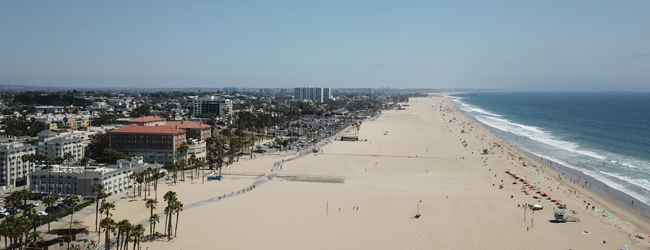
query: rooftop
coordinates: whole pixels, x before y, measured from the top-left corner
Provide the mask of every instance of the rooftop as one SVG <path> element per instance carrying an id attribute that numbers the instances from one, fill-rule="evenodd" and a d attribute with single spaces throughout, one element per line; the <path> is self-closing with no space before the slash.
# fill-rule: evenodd
<path id="1" fill-rule="evenodd" d="M 187 131 L 180 129 L 176 129 L 170 126 L 141 126 L 133 124 L 121 128 L 115 129 L 110 131 L 110 133 L 139 133 L 162 134 L 175 134 L 184 133 Z"/>
<path id="2" fill-rule="evenodd" d="M 142 123 L 158 121 L 165 121 L 165 119 L 159 117 L 153 116 L 147 116 L 145 117 L 136 118 L 128 121 L 130 122 L 128 123 Z"/>

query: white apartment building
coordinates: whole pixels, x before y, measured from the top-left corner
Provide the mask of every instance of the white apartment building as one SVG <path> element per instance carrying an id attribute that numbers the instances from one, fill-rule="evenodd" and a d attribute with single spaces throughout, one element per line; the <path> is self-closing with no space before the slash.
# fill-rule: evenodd
<path id="1" fill-rule="evenodd" d="M 0 187 L 3 189 L 12 188 L 26 185 L 28 176 L 34 171 L 34 163 L 28 162 L 23 162 L 21 157 L 24 155 L 36 154 L 36 146 L 25 144 L 18 142 L 9 142 L 7 143 L 0 143 Z"/>
<path id="2" fill-rule="evenodd" d="M 140 173 L 149 168 L 157 168 L 164 172 L 163 164 L 152 164 L 144 163 L 142 157 L 132 157 L 131 161 L 125 160 L 118 160 L 117 164 L 108 166 L 76 166 L 68 167 L 64 165 L 59 166 L 54 164 L 51 169 L 40 171 L 36 171 L 31 174 L 31 180 L 30 191 L 37 193 L 67 195 L 95 196 L 92 192 L 92 187 L 96 184 L 103 184 L 105 193 L 114 194 L 127 191 L 135 185 L 133 181 L 129 176 L 134 173 Z"/>
<path id="3" fill-rule="evenodd" d="M 209 96 L 211 97 L 199 98 L 193 100 L 193 115 L 196 116 L 200 114 L 205 114 L 210 113 L 218 115 L 221 119 L 225 119 L 229 115 L 232 113 L 232 100 L 228 99 L 219 98 L 214 96 Z"/>
<path id="4" fill-rule="evenodd" d="M 331 89 L 329 88 L 317 87 L 311 87 L 307 86 L 309 87 L 303 87 L 295 88 L 294 91 L 294 95 L 297 100 L 310 100 L 319 102 L 323 102 L 327 101 L 331 99 Z"/>
<path id="5" fill-rule="evenodd" d="M 57 133 L 50 130 L 46 130 L 37 134 L 38 136 L 38 155 L 44 155 L 51 158 L 63 157 L 67 153 L 71 153 L 74 157 L 73 162 L 80 161 L 84 156 L 84 140 L 81 134 L 70 134 L 60 135 Z"/>

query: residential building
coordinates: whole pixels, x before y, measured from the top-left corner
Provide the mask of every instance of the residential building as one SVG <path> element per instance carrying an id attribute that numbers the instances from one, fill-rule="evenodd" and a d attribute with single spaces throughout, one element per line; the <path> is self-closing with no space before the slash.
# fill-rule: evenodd
<path id="1" fill-rule="evenodd" d="M 18 142 L 9 142 L 7 143 L 0 143 L 0 187 L 4 189 L 27 185 L 27 177 L 34 171 L 34 164 L 30 162 L 22 162 L 22 155 L 36 155 L 36 146 L 25 144 Z"/>
<path id="2" fill-rule="evenodd" d="M 130 190 L 134 184 L 133 180 L 129 178 L 131 174 L 143 172 L 146 168 L 156 168 L 165 171 L 162 164 L 152 164 L 144 163 L 142 157 L 134 156 L 131 161 L 125 160 L 119 160 L 116 165 L 104 166 L 74 166 L 68 167 L 65 165 L 55 165 L 47 170 L 37 171 L 31 173 L 30 190 L 35 193 L 66 195 L 77 195 L 91 197 L 95 195 L 92 191 L 92 187 L 96 184 L 103 184 L 105 193 L 112 194 Z"/>
<path id="3" fill-rule="evenodd" d="M 46 130 L 37 134 L 38 136 L 38 150 L 37 154 L 46 156 L 52 158 L 63 157 L 66 153 L 70 153 L 74 157 L 73 162 L 80 161 L 84 156 L 84 138 L 79 134 L 59 134 L 50 130 Z"/>
<path id="4" fill-rule="evenodd" d="M 196 116 L 202 114 L 212 113 L 218 116 L 222 119 L 226 119 L 226 117 L 232 113 L 232 100 L 228 99 L 219 98 L 214 96 L 203 98 L 198 98 L 193 100 L 193 115 Z"/>
<path id="5" fill-rule="evenodd" d="M 330 100 L 331 96 L 331 89 L 329 88 L 317 87 L 300 87 L 294 89 L 294 95 L 297 100 L 309 100 L 319 102 L 324 102 Z"/>

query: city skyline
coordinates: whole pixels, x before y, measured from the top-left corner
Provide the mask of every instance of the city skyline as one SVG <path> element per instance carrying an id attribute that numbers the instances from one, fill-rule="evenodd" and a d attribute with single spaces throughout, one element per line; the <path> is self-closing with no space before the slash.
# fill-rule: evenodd
<path id="1" fill-rule="evenodd" d="M 335 88 L 380 88 L 387 85 L 396 88 L 495 88 L 507 90 L 529 90 L 650 91 L 650 18 L 650 1 L 497 2 L 410 2 L 406 3 L 328 2 L 216 2 L 202 1 L 190 3 L 128 2 L 0 2 L 0 30 L 3 34 L 0 44 L 0 85 L 51 86 L 70 88 L 220 88 L 238 86 L 261 88 L 320 86 Z"/>

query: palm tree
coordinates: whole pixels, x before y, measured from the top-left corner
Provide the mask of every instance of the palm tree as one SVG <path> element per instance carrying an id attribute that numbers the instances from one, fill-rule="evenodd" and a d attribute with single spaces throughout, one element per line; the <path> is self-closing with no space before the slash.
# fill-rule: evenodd
<path id="1" fill-rule="evenodd" d="M 175 186 L 177 183 L 177 179 L 180 166 L 180 165 L 177 160 L 177 162 L 173 164 L 171 168 L 172 176 Z"/>
<path id="2" fill-rule="evenodd" d="M 195 169 L 196 167 L 196 160 L 197 158 L 195 154 L 193 153 L 191 156 L 189 162 L 188 160 L 188 165 L 192 164 Z M 190 170 L 191 176 L 191 181 L 193 181 L 194 175 L 193 171 Z"/>
<path id="3" fill-rule="evenodd" d="M 105 229 L 105 249 L 110 249 L 110 233 L 117 227 L 117 223 L 111 218 L 109 217 L 107 217 L 101 220 L 100 227 L 104 229 Z M 104 204 L 108 204 L 110 203 L 106 203 Z"/>
<path id="4" fill-rule="evenodd" d="M 176 237 L 177 231 L 178 221 L 180 212 L 183 211 L 183 203 L 179 202 L 181 201 L 176 200 L 173 206 L 173 207 L 175 210 L 176 216 L 176 220 L 174 233 L 174 237 Z"/>
<path id="5" fill-rule="evenodd" d="M 4 238 L 4 249 L 8 249 L 8 236 L 10 236 L 9 231 L 10 225 L 11 227 L 9 219 L 6 219 L 1 222 L 0 223 L 0 236 L 3 236 Z"/>
<path id="6" fill-rule="evenodd" d="M 138 224 L 134 227 L 133 232 L 133 240 L 134 238 L 133 248 L 134 250 L 138 248 L 136 248 L 136 242 L 139 248 L 140 239 L 144 236 L 145 229 L 143 225 L 142 224 Z"/>
<path id="7" fill-rule="evenodd" d="M 144 173 L 141 173 L 137 175 L 136 181 L 138 184 L 138 189 L 139 195 L 141 198 L 142 194 L 142 187 L 145 180 L 143 174 Z M 146 193 L 146 190 L 145 191 Z M 146 197 L 146 194 L 145 195 Z"/>
<path id="8" fill-rule="evenodd" d="M 50 195 L 48 195 L 43 199 L 43 203 L 48 207 L 50 207 L 54 205 L 56 201 L 56 198 Z M 51 215 L 52 214 L 48 213 L 48 232 L 50 231 L 50 227 Z"/>
<path id="9" fill-rule="evenodd" d="M 166 220 L 168 224 L 166 225 L 166 229 L 168 237 L 170 240 L 172 236 L 171 232 L 172 224 L 171 226 L 172 218 L 172 213 L 173 215 L 175 201 L 177 200 L 176 192 L 172 191 L 168 191 L 163 197 L 167 204 L 166 210 L 167 212 Z"/>
<path id="10" fill-rule="evenodd" d="M 28 237 L 32 239 L 32 243 L 35 249 L 37 247 L 39 242 L 43 240 L 44 238 L 41 233 L 37 231 L 33 231 Z"/>
<path id="11" fill-rule="evenodd" d="M 182 156 L 182 160 L 186 160 L 187 156 L 187 152 L 189 148 L 188 144 L 185 142 L 183 142 L 177 149 L 177 150 Z M 181 177 L 183 182 L 185 181 L 184 176 L 184 164 L 181 164 L 181 170 L 183 171 L 183 175 Z"/>
<path id="12" fill-rule="evenodd" d="M 67 152 L 63 155 L 62 159 L 63 158 L 67 163 L 68 167 L 69 170 L 70 166 L 70 161 L 74 159 L 75 157 L 71 154 L 73 153 Z"/>
<path id="13" fill-rule="evenodd" d="M 84 178 L 85 179 L 86 179 L 87 169 L 88 164 L 90 160 L 88 157 L 83 157 L 80 161 L 83 166 Z M 87 183 L 86 182 L 82 182 L 83 184 L 83 190 L 86 190 L 87 186 L 86 187 Z"/>
<path id="14" fill-rule="evenodd" d="M 155 228 L 156 224 L 160 222 L 160 218 L 158 214 L 154 214 L 150 217 L 149 221 L 151 226 L 152 224 L 153 228 L 153 232 L 151 237 L 153 238 L 155 233 Z"/>
<path id="15" fill-rule="evenodd" d="M 187 162 L 186 159 L 182 159 L 178 161 L 179 163 L 181 175 L 181 181 L 185 182 L 185 171 L 184 173 L 185 167 Z"/>
<path id="16" fill-rule="evenodd" d="M 71 231 L 73 219 L 74 214 L 76 205 L 79 200 L 78 196 L 74 195 L 69 198 L 69 203 L 73 204 L 72 205 L 72 211 L 70 224 L 69 229 L 69 236 L 71 240 Z M 70 247 L 70 243 L 71 241 L 72 240 L 68 241 L 68 248 Z"/>
<path id="17" fill-rule="evenodd" d="M 157 200 L 153 199 L 150 199 L 145 202 L 145 207 L 150 209 L 150 218 L 153 217 L 153 210 L 156 209 L 157 203 L 158 203 Z M 153 227 L 150 223 L 150 234 L 152 238 L 153 236 Z"/>
<path id="18" fill-rule="evenodd" d="M 116 228 L 118 231 L 117 236 L 116 249 L 119 250 L 120 246 L 121 246 L 120 241 L 120 237 L 121 239 L 124 235 L 125 236 L 132 226 L 128 219 L 124 219 L 118 223 Z M 128 241 L 128 237 L 127 239 L 126 237 L 124 241 Z"/>
<path id="19" fill-rule="evenodd" d="M 96 213 L 96 230 L 94 231 L 98 231 L 98 222 L 99 222 L 98 218 L 99 212 L 99 200 L 102 199 L 105 194 L 103 190 L 104 190 L 104 186 L 101 184 L 95 184 L 92 189 L 92 193 L 95 193 Z"/>
<path id="20" fill-rule="evenodd" d="M 109 217 L 113 214 L 110 213 L 111 210 L 115 210 L 115 204 L 106 202 L 105 202 L 101 204 L 100 210 L 99 210 L 102 215 L 105 213 L 106 213 L 106 218 L 111 218 Z M 100 229 L 103 228 L 100 221 Z M 98 231 L 98 234 L 101 235 L 100 233 L 102 232 Z M 100 220 L 103 221 L 103 220 L 104 219 Z"/>
<path id="21" fill-rule="evenodd" d="M 154 184 L 155 198 L 157 201 L 157 190 L 158 180 L 166 176 L 166 173 L 165 173 L 159 170 L 161 169 L 156 169 L 154 175 Z"/>
<path id="22" fill-rule="evenodd" d="M 199 158 L 196 162 L 197 170 L 197 178 L 198 176 L 198 169 L 200 169 L 202 170 L 202 174 L 203 176 L 201 178 L 203 183 L 205 182 L 204 165 L 205 167 L 206 163 L 204 160 L 200 159 Z"/>

